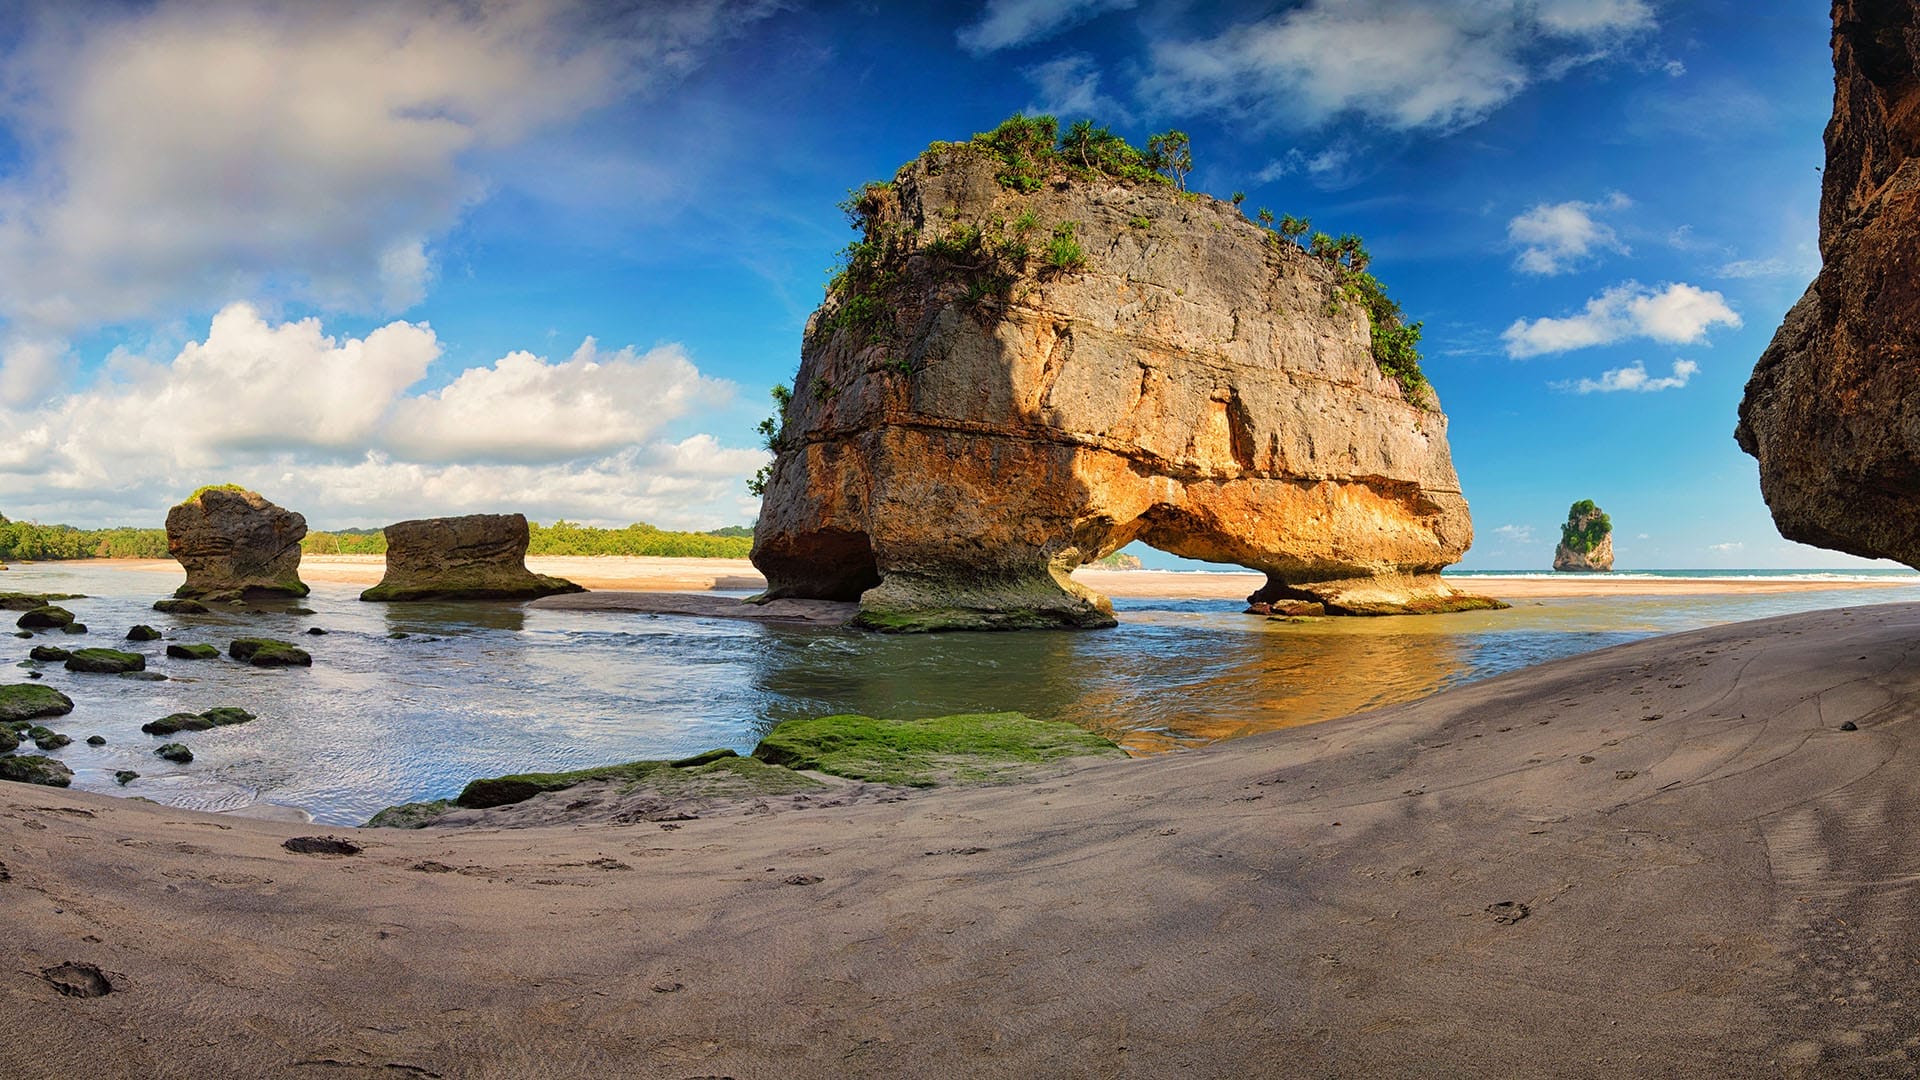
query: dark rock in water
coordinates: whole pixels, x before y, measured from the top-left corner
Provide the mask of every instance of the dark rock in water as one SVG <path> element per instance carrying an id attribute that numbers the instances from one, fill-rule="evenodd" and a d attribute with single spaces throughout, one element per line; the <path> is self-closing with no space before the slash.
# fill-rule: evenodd
<path id="1" fill-rule="evenodd" d="M 113 674 L 145 670 L 145 658 L 139 654 L 104 648 L 85 648 L 73 652 L 65 662 L 65 667 L 69 670 L 79 672 Z"/>
<path id="2" fill-rule="evenodd" d="M 220 655 L 219 649 L 211 644 L 201 643 L 186 645 L 174 643 L 166 646 L 166 655 L 171 658 L 194 660 L 217 659 Z"/>
<path id="3" fill-rule="evenodd" d="M 188 599 L 171 598 L 157 601 L 152 605 L 153 609 L 162 613 L 179 614 L 207 614 L 209 610 L 206 605 L 196 600 Z"/>
<path id="4" fill-rule="evenodd" d="M 117 676 L 122 679 L 132 681 L 146 681 L 151 682 L 168 681 L 168 677 L 164 673 L 143 670 L 139 671 L 123 672 Z"/>
<path id="5" fill-rule="evenodd" d="M 0 594 L 0 610 L 28 611 L 60 601 L 86 598 L 84 594 L 4 592 Z"/>
<path id="6" fill-rule="evenodd" d="M 32 632 L 23 630 L 12 633 L 17 638 L 21 638 L 30 639 L 35 636 Z"/>
<path id="7" fill-rule="evenodd" d="M 0 687 L 0 722 L 12 722 L 67 714 L 73 710 L 73 702 L 68 696 L 50 687 L 32 684 L 12 684 Z"/>
<path id="8" fill-rule="evenodd" d="M 29 655 L 32 660 L 57 662 L 67 660 L 71 654 L 69 650 L 47 645 L 39 645 L 31 649 Z"/>
<path id="9" fill-rule="evenodd" d="M 411 637 L 411 634 L 403 631 L 393 631 L 387 635 L 390 640 L 403 640 Z"/>
<path id="10" fill-rule="evenodd" d="M 73 774 L 67 766 L 54 759 L 38 755 L 0 756 L 0 780 L 60 787 L 69 786 Z"/>
<path id="11" fill-rule="evenodd" d="M 441 815 L 458 807 L 452 800 L 443 799 L 423 802 L 402 804 L 384 808 L 367 821 L 364 828 L 392 828 L 415 829 L 422 828 L 430 824 Z"/>
<path id="12" fill-rule="evenodd" d="M 114 774 L 114 779 L 119 785 L 124 786 L 140 776 L 138 772 L 131 770 L 117 770 Z"/>
<path id="13" fill-rule="evenodd" d="M 237 707 L 216 707 L 199 714 L 187 713 L 176 713 L 142 725 L 142 733 L 163 736 L 183 731 L 200 731 L 222 726 L 228 726 L 246 723 L 256 718 L 252 713 Z"/>
<path id="14" fill-rule="evenodd" d="M 232 641 L 228 648 L 228 655 L 233 658 L 260 667 L 295 666 L 310 666 L 312 662 L 310 654 L 286 642 L 273 639 L 244 638 Z"/>
<path id="15" fill-rule="evenodd" d="M 69 962 L 43 969 L 40 976 L 64 996 L 79 998 L 92 998 L 104 996 L 112 992 L 114 987 L 109 975 L 93 964 Z"/>
<path id="16" fill-rule="evenodd" d="M 282 847 L 290 852 L 306 854 L 351 856 L 361 854 L 364 849 L 361 845 L 347 839 L 330 836 L 291 837 L 282 843 Z"/>
<path id="17" fill-rule="evenodd" d="M 42 750 L 56 750 L 71 744 L 71 738 L 65 734 L 52 731 L 48 729 L 36 727 L 30 731 L 36 746 Z"/>
<path id="18" fill-rule="evenodd" d="M 193 760 L 194 756 L 190 748 L 178 742 L 164 744 L 154 750 L 155 755 L 169 761 L 177 763 L 187 763 Z"/>
<path id="19" fill-rule="evenodd" d="M 311 627 L 306 630 L 306 634 L 313 636 L 324 636 L 330 632 L 320 627 Z"/>
<path id="20" fill-rule="evenodd" d="M 43 676 L 41 672 L 37 671 L 31 671 L 27 673 L 27 678 L 32 679 L 41 679 Z"/>
<path id="21" fill-rule="evenodd" d="M 139 624 L 131 627 L 126 636 L 126 640 L 133 641 L 148 641 L 159 640 L 162 636 L 160 631 L 148 625 Z"/>
<path id="22" fill-rule="evenodd" d="M 76 621 L 68 624 L 60 628 L 63 633 L 74 635 L 78 635 L 87 633 L 89 629 L 87 625 L 81 622 Z"/>
<path id="23" fill-rule="evenodd" d="M 107 743 L 107 739 L 103 736 L 98 734 L 88 736 L 85 742 L 90 746 L 102 746 Z"/>
<path id="24" fill-rule="evenodd" d="M 17 749 L 20 743 L 18 735 L 10 728 L 0 728 L 0 754 L 10 753 Z"/>
<path id="25" fill-rule="evenodd" d="M 316 613 L 313 609 L 305 607 L 291 607 L 286 610 L 286 614 L 297 616 L 309 616 Z"/>
<path id="26" fill-rule="evenodd" d="M 530 530 L 523 514 L 481 514 L 458 517 L 408 520 L 385 527 L 387 543 L 386 570 L 380 583 L 359 595 L 365 601 L 470 600 L 487 599 L 522 600 L 561 593 L 585 591 L 579 586 L 563 579 L 534 574 L 524 566 Z"/>
<path id="27" fill-rule="evenodd" d="M 71 611 L 55 605 L 47 605 L 26 611 L 17 619 L 17 626 L 27 629 L 41 629 L 63 627 L 71 624 L 75 617 Z"/>
<path id="28" fill-rule="evenodd" d="M 299 580 L 300 543 L 307 531 L 303 516 L 277 506 L 256 493 L 231 486 L 204 488 L 169 511 L 166 524 L 169 554 L 184 566 L 188 580 L 175 593 L 176 599 L 231 600 L 254 596 L 306 596 L 310 589 Z"/>

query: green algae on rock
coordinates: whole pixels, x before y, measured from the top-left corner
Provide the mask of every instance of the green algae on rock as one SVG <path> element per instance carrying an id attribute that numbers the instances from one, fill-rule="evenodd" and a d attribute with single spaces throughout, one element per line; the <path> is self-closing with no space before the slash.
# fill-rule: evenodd
<path id="1" fill-rule="evenodd" d="M 43 717 L 63 715 L 72 711 L 74 703 L 68 696 L 48 686 L 30 683 L 0 686 L 0 724 Z"/>
<path id="2" fill-rule="evenodd" d="M 193 760 L 194 756 L 190 748 L 178 742 L 164 744 L 154 750 L 155 755 L 169 761 L 177 763 L 187 763 Z"/>
<path id="3" fill-rule="evenodd" d="M 312 660 L 309 653 L 286 642 L 274 639 L 254 638 L 243 638 L 232 641 L 228 648 L 228 656 L 258 667 L 299 666 L 311 666 Z"/>
<path id="4" fill-rule="evenodd" d="M 159 640 L 162 636 L 161 632 L 154 627 L 143 624 L 138 624 L 129 629 L 126 636 L 126 640 L 133 641 L 148 641 Z"/>
<path id="5" fill-rule="evenodd" d="M 73 652 L 64 663 L 68 670 L 77 672 L 111 674 L 145 670 L 145 658 L 139 654 L 104 648 L 85 648 Z"/>
<path id="6" fill-rule="evenodd" d="M 29 656 L 32 660 L 56 662 L 64 661 L 70 657 L 70 651 L 56 646 L 40 645 L 30 649 Z"/>
<path id="7" fill-rule="evenodd" d="M 213 645 L 204 643 L 186 644 L 169 644 L 166 648 L 166 654 L 169 658 L 195 660 L 204 660 L 217 659 L 220 655 L 219 649 Z"/>
<path id="8" fill-rule="evenodd" d="M 454 801 L 460 807 L 470 809 L 490 808 L 520 802 L 545 792 L 565 789 L 594 780 L 623 780 L 647 783 L 667 793 L 684 793 L 687 788 L 725 783 L 745 794 L 790 794 L 823 786 L 820 782 L 783 768 L 773 768 L 765 761 L 741 757 L 730 750 L 717 750 L 678 760 L 645 760 L 568 772 L 519 774 L 471 781 Z"/>
<path id="9" fill-rule="evenodd" d="M 1018 712 L 956 715 L 915 720 L 889 720 L 850 714 L 788 721 L 776 726 L 753 752 L 753 756 L 770 763 L 864 781 L 926 787 L 946 783 L 986 783 L 1015 779 L 1041 765 L 1075 757 L 1126 757 L 1126 753 L 1107 739 L 1066 722 L 1037 720 Z"/>
<path id="10" fill-rule="evenodd" d="M 73 775 L 70 769 L 60 761 L 40 755 L 0 756 L 0 780 L 58 787 L 68 787 Z"/>
<path id="11" fill-rule="evenodd" d="M 16 625 L 24 629 L 45 629 L 66 627 L 74 623 L 75 617 L 71 611 L 55 605 L 44 605 L 26 611 L 18 619 Z"/>
<path id="12" fill-rule="evenodd" d="M 154 610 L 164 613 L 175 614 L 207 614 L 209 610 L 206 605 L 197 600 L 187 599 L 170 599 L 157 600 L 152 606 Z"/>
<path id="13" fill-rule="evenodd" d="M 0 592 L 0 610 L 28 611 L 53 604 L 58 601 L 86 598 L 84 594 L 8 592 Z"/>
<path id="14" fill-rule="evenodd" d="M 238 707 L 216 707 L 200 713 L 176 713 L 142 725 L 141 731 L 148 734 L 164 736 L 183 731 L 199 731 L 245 723 L 257 718 L 251 713 Z"/>

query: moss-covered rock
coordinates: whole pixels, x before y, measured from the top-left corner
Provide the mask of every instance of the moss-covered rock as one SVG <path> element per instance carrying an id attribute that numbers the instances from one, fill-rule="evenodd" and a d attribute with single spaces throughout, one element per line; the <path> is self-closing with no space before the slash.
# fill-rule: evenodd
<path id="1" fill-rule="evenodd" d="M 42 750 L 55 750 L 71 744 L 71 738 L 66 735 L 41 726 L 37 725 L 29 729 L 28 734 L 33 740 L 36 746 Z"/>
<path id="2" fill-rule="evenodd" d="M 178 659 L 199 660 L 217 659 L 220 655 L 219 649 L 212 644 L 200 643 L 184 645 L 175 643 L 167 645 L 166 652 L 167 657 Z"/>
<path id="3" fill-rule="evenodd" d="M 51 716 L 65 715 L 73 710 L 73 702 L 68 696 L 48 686 L 30 683 L 0 686 L 0 722 L 11 722 Z"/>
<path id="4" fill-rule="evenodd" d="M 58 760 L 38 755 L 0 756 L 0 780 L 58 787 L 68 787 L 73 775 L 70 769 Z"/>
<path id="5" fill-rule="evenodd" d="M 177 763 L 187 763 L 193 760 L 194 756 L 190 748 L 178 742 L 170 742 L 162 745 L 154 750 L 155 755 L 166 760 Z"/>
<path id="6" fill-rule="evenodd" d="M 29 655 L 31 659 L 39 661 L 56 662 L 64 661 L 70 657 L 70 651 L 59 647 L 47 645 L 37 645 L 31 649 Z"/>
<path id="7" fill-rule="evenodd" d="M 164 613 L 175 614 L 205 614 L 209 612 L 209 608 L 203 603 L 195 599 L 172 598 L 157 600 L 152 606 L 154 610 Z"/>
<path id="8" fill-rule="evenodd" d="M 164 736 L 183 731 L 200 731 L 222 726 L 241 724 L 255 719 L 254 714 L 238 707 L 216 707 L 201 713 L 175 713 L 141 726 L 142 732 L 152 735 Z"/>
<path id="9" fill-rule="evenodd" d="M 44 605 L 27 610 L 18 618 L 16 625 L 24 629 L 46 629 L 64 627 L 73 624 L 75 617 L 72 612 L 56 605 Z"/>
<path id="10" fill-rule="evenodd" d="M 459 807 L 472 809 L 502 806 L 523 801 L 545 792 L 561 790 L 592 781 L 619 780 L 648 785 L 664 795 L 682 795 L 698 789 L 762 795 L 790 794 L 820 788 L 819 782 L 782 767 L 770 768 L 768 763 L 740 756 L 729 750 L 718 750 L 675 761 L 645 760 L 568 772 L 519 774 L 471 781 L 454 801 Z"/>
<path id="11" fill-rule="evenodd" d="M 1037 720 L 1020 713 L 960 714 L 919 720 L 888 720 L 850 714 L 790 721 L 777 725 L 753 752 L 758 759 L 796 769 L 809 769 L 857 780 L 924 787 L 945 783 L 979 783 L 1013 779 L 1042 765 L 1067 758 L 1089 756 L 1125 757 L 1125 752 L 1106 739 L 1068 723 Z"/>
<path id="12" fill-rule="evenodd" d="M 126 636 L 126 640 L 133 641 L 148 641 L 159 640 L 162 636 L 161 632 L 156 628 L 143 624 L 137 624 L 129 629 Z"/>
<path id="13" fill-rule="evenodd" d="M 133 780 L 138 779 L 140 775 L 137 771 L 129 770 L 117 770 L 114 774 L 114 778 L 117 784 L 124 786 Z"/>
<path id="14" fill-rule="evenodd" d="M 60 601 L 85 598 L 84 594 L 9 592 L 0 592 L 0 610 L 28 611 Z"/>
<path id="15" fill-rule="evenodd" d="M 17 749 L 20 743 L 19 736 L 10 728 L 0 727 L 0 754 L 10 753 Z"/>
<path id="16" fill-rule="evenodd" d="M 416 829 L 424 827 L 443 814 L 458 807 L 453 800 L 442 799 L 404 804 L 384 808 L 367 821 L 364 827 L 373 828 L 395 828 Z"/>
<path id="17" fill-rule="evenodd" d="M 312 662 L 310 654 L 290 643 L 273 639 L 245 638 L 231 641 L 227 653 L 232 658 L 260 667 L 297 666 L 310 666 Z"/>
<path id="18" fill-rule="evenodd" d="M 71 635 L 78 635 L 87 633 L 89 629 L 86 624 L 78 621 L 75 621 L 60 627 L 61 632 Z"/>
<path id="19" fill-rule="evenodd" d="M 77 672 L 114 674 L 145 670 L 145 658 L 138 654 L 104 648 L 84 648 L 73 652 L 65 662 L 65 668 Z"/>
<path id="20" fill-rule="evenodd" d="M 87 737 L 85 741 L 87 745 L 96 747 L 106 745 L 107 740 L 103 735 L 95 734 Z"/>

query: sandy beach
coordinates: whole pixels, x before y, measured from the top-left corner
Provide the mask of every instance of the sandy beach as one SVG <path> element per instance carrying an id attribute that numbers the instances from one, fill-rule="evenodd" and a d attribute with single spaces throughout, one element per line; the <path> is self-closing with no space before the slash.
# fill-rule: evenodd
<path id="1" fill-rule="evenodd" d="M 0 784 L 0 913 L 9 929 L 0 992 L 9 1025 L 0 1074 L 127 1076 L 955 1076 L 1530 1075 L 1693 1076 L 1890 1074 L 1911 1069 L 1920 969 L 1910 929 L 1917 840 L 1920 681 L 1910 660 L 1920 605 L 1885 605 L 1731 625 L 1593 652 L 1445 692 L 1412 704 L 1183 754 L 1084 767 L 1045 782 L 802 810 L 750 806 L 676 822 L 425 831 L 326 829 L 365 847 L 360 855 L 297 854 L 281 844 L 316 827 L 203 815 L 83 793 Z M 64 997 L 55 982 L 108 994 Z"/>
<path id="2" fill-rule="evenodd" d="M 1506 600 L 1620 596 L 1698 596 L 1868 589 L 1905 585 L 1920 587 L 1920 580 L 1849 581 L 1711 578 L 1662 578 L 1569 574 L 1553 576 L 1481 576 L 1452 580 L 1456 587 Z M 763 589 L 765 580 L 748 560 L 609 556 L 577 557 L 535 556 L 526 561 L 533 572 L 567 578 L 591 590 L 658 592 Z M 1264 575 L 1253 573 L 1211 573 L 1083 568 L 1073 574 L 1075 580 L 1110 597 L 1167 599 L 1242 599 L 1264 584 Z M 384 556 L 309 555 L 302 559 L 300 572 L 305 580 L 371 585 L 379 582 L 384 566 Z M 102 564 L 111 564 L 179 575 L 179 565 L 170 560 L 102 560 Z"/>

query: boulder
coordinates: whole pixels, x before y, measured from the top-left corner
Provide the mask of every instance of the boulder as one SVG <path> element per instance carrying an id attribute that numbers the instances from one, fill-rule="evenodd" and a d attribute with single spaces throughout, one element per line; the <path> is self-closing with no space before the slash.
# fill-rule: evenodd
<path id="1" fill-rule="evenodd" d="M 162 636 L 161 632 L 155 628 L 142 624 L 138 624 L 129 629 L 125 640 L 134 641 L 148 641 L 159 640 Z"/>
<path id="2" fill-rule="evenodd" d="M 1833 4 L 1834 112 L 1825 133 L 1826 156 L 1819 213 L 1822 269 L 1760 358 L 1745 390 L 1735 436 L 1741 448 L 1758 459 L 1761 488 L 1783 537 L 1867 557 L 1886 557 L 1920 567 L 1920 425 L 1913 420 L 1920 407 L 1920 279 L 1912 260 L 1920 235 L 1920 7 L 1913 0 L 1838 0 Z"/>
<path id="3" fill-rule="evenodd" d="M 187 713 L 176 713 L 142 725 L 141 732 L 152 735 L 167 736 L 183 731 L 200 731 L 222 726 L 229 726 L 249 722 L 257 717 L 246 710 L 235 707 L 216 707 L 199 714 Z"/>
<path id="4" fill-rule="evenodd" d="M 36 725 L 28 733 L 38 748 L 42 750 L 55 750 L 71 744 L 72 740 L 70 736 Z"/>
<path id="5" fill-rule="evenodd" d="M 169 658 L 196 660 L 218 659 L 220 652 L 214 645 L 204 643 L 186 644 L 170 643 L 166 647 L 166 654 Z"/>
<path id="6" fill-rule="evenodd" d="M 0 686 L 0 724 L 67 714 L 73 710 L 73 702 L 68 696 L 48 686 L 31 683 Z"/>
<path id="7" fill-rule="evenodd" d="M 133 780 L 138 779 L 140 775 L 137 771 L 129 770 L 117 770 L 114 774 L 114 778 L 117 784 L 124 786 Z"/>
<path id="8" fill-rule="evenodd" d="M 0 754 L 10 753 L 17 749 L 20 743 L 20 737 L 12 728 L 0 727 Z"/>
<path id="9" fill-rule="evenodd" d="M 207 614 L 209 610 L 206 605 L 196 600 L 186 599 L 162 599 L 155 602 L 152 606 L 154 610 L 164 613 L 175 614 Z"/>
<path id="10" fill-rule="evenodd" d="M 87 633 L 88 629 L 87 625 L 78 621 L 74 621 L 66 624 L 60 628 L 62 632 L 71 635 L 78 635 Z"/>
<path id="11" fill-rule="evenodd" d="M 1007 185 L 1008 160 L 982 143 L 937 145 L 856 201 L 865 236 L 806 328 L 795 389 L 779 420 L 751 557 L 769 582 L 761 597 L 860 601 L 859 624 L 887 631 L 1113 625 L 1111 602 L 1067 576 L 1136 540 L 1182 556 L 1265 571 L 1267 582 L 1249 601 L 1304 600 L 1338 614 L 1385 614 L 1499 606 L 1458 592 L 1438 575 L 1468 549 L 1473 529 L 1448 448 L 1446 417 L 1418 372 L 1388 373 L 1373 354 L 1371 317 L 1330 266 L 1225 203 L 1165 184 L 1056 170 L 1028 185 Z"/>
<path id="12" fill-rule="evenodd" d="M 258 667 L 311 666 L 311 655 L 287 642 L 271 639 L 245 638 L 232 641 L 228 649 L 228 656 Z"/>
<path id="13" fill-rule="evenodd" d="M 77 672 L 111 674 L 145 670 L 145 658 L 138 654 L 103 648 L 87 648 L 74 651 L 65 662 L 64 666 L 69 670 Z"/>
<path id="14" fill-rule="evenodd" d="M 156 748 L 154 752 L 156 756 L 175 763 L 188 763 L 195 759 L 190 748 L 178 742 L 164 744 Z"/>
<path id="15" fill-rule="evenodd" d="M 522 600 L 560 593 L 585 591 L 579 586 L 563 579 L 531 573 L 524 565 L 530 534 L 525 516 L 518 514 L 480 514 L 457 517 L 410 520 L 387 526 L 384 531 L 387 542 L 386 569 L 381 582 L 359 595 L 365 601 L 465 600 L 486 599 Z"/>
<path id="16" fill-rule="evenodd" d="M 28 611 L 64 600 L 85 598 L 84 594 L 46 593 L 0 592 L 0 610 Z"/>
<path id="17" fill-rule="evenodd" d="M 188 579 L 175 593 L 176 598 L 204 600 L 234 600 L 252 596 L 306 596 L 310 589 L 299 580 L 300 543 L 307 531 L 303 515 L 280 508 L 256 493 L 230 486 L 204 488 L 169 511 L 166 523 L 169 554 L 183 565 Z"/>
<path id="18" fill-rule="evenodd" d="M 28 610 L 19 616 L 16 625 L 24 629 L 45 629 L 66 627 L 74 623 L 75 617 L 71 611 L 55 605 L 44 605 Z"/>
<path id="19" fill-rule="evenodd" d="M 1561 572 L 1611 572 L 1614 560 L 1611 518 L 1591 500 L 1582 500 L 1572 504 L 1553 558 L 1553 570 Z"/>
<path id="20" fill-rule="evenodd" d="M 29 653 L 29 657 L 34 660 L 55 662 L 64 661 L 70 657 L 71 651 L 54 646 L 44 645 L 39 645 L 32 648 Z"/>
<path id="21" fill-rule="evenodd" d="M 59 787 L 66 787 L 70 785 L 73 774 L 67 766 L 58 760 L 38 755 L 0 756 L 0 780 Z"/>

